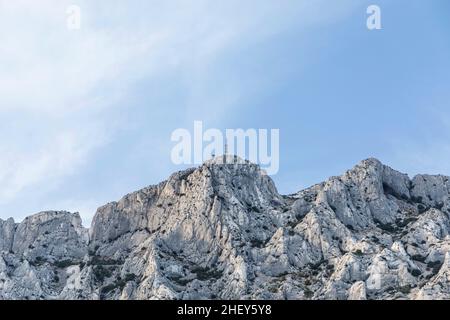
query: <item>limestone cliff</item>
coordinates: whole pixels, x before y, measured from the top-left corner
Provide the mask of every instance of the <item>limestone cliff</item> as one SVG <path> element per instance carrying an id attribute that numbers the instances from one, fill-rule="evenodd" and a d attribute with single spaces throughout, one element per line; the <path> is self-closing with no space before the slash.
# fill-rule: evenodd
<path id="1" fill-rule="evenodd" d="M 271 179 L 256 165 L 246 162 L 227 164 L 212 160 L 197 168 L 175 173 L 166 181 L 127 195 L 119 201 L 108 204 L 98 209 L 90 229 L 83 229 L 79 215 L 66 212 L 46 212 L 31 216 L 17 224 L 12 219 L 0 222 L 0 299 L 450 299 L 450 177 L 419 175 L 410 180 L 408 176 L 395 171 L 374 159 L 368 159 L 342 175 L 289 196 L 280 195 Z"/>

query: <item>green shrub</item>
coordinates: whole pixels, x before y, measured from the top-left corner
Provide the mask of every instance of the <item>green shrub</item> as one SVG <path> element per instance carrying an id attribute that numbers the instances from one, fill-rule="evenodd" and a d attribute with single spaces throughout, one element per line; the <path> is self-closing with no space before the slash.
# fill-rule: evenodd
<path id="1" fill-rule="evenodd" d="M 313 270 L 318 270 L 326 261 L 324 260 L 322 260 L 316 263 L 309 263 L 308 266 Z"/>
<path id="2" fill-rule="evenodd" d="M 287 226 L 291 228 L 295 228 L 298 224 L 300 222 L 291 220 L 287 223 Z"/>
<path id="3" fill-rule="evenodd" d="M 391 233 L 393 233 L 397 232 L 397 228 L 391 224 L 385 224 L 378 220 L 375 220 L 376 225 L 381 229 L 384 231 Z"/>
<path id="4" fill-rule="evenodd" d="M 110 284 L 108 285 L 107 285 L 103 287 L 102 287 L 100 291 L 101 295 L 105 295 L 116 289 L 117 289 L 117 285 L 115 284 Z"/>
<path id="5" fill-rule="evenodd" d="M 419 277 L 422 273 L 419 269 L 415 269 L 411 271 L 411 274 L 415 277 Z"/>
<path id="6" fill-rule="evenodd" d="M 94 275 L 95 277 L 98 281 L 103 282 L 105 278 L 109 278 L 112 274 L 111 270 L 108 269 L 101 265 L 99 266 L 95 266 L 93 270 Z"/>
<path id="7" fill-rule="evenodd" d="M 58 268 L 63 269 L 73 265 L 77 265 L 79 263 L 70 260 L 68 259 L 65 260 L 57 261 L 53 263 L 54 266 Z"/>
<path id="8" fill-rule="evenodd" d="M 119 260 L 112 259 L 100 256 L 95 255 L 93 256 L 92 256 L 88 264 L 89 265 L 100 265 L 104 266 L 119 265 L 123 264 L 123 261 Z"/>
<path id="9" fill-rule="evenodd" d="M 136 275 L 131 273 L 127 273 L 124 278 L 125 279 L 121 279 L 120 276 L 115 283 L 109 284 L 101 288 L 101 295 L 103 296 L 117 289 L 122 290 L 125 286 L 127 282 L 135 280 L 137 276 Z M 108 277 L 112 275 L 107 273 L 105 275 L 104 270 L 102 271 L 101 271 L 105 277 L 108 275 Z M 102 268 L 104 267 L 100 266 L 96 268 Z"/>
<path id="10" fill-rule="evenodd" d="M 254 206 L 251 207 L 251 211 L 252 211 L 256 213 L 261 213 L 261 211 L 258 207 Z"/>
<path id="11" fill-rule="evenodd" d="M 443 202 L 439 202 L 436 206 L 435 208 L 441 211 L 443 209 L 444 205 L 444 203 Z"/>
<path id="12" fill-rule="evenodd" d="M 418 207 L 419 213 L 421 214 L 427 211 L 428 210 L 427 206 L 423 205 L 424 204 L 419 204 Z"/>
<path id="13" fill-rule="evenodd" d="M 46 261 L 43 257 L 37 256 L 39 257 L 36 257 L 34 261 L 30 261 L 29 263 L 33 266 L 40 266 L 47 262 Z"/>
<path id="14" fill-rule="evenodd" d="M 346 226 L 349 230 L 354 231 L 355 230 L 353 226 L 351 225 L 346 225 Z"/>
<path id="15" fill-rule="evenodd" d="M 220 278 L 222 275 L 222 271 L 220 271 L 216 269 L 205 268 L 197 266 L 191 271 L 196 274 L 198 280 L 203 281 Z"/>
<path id="16" fill-rule="evenodd" d="M 133 281 L 138 277 L 135 274 L 131 273 L 127 273 L 124 278 L 124 279 L 126 282 Z"/>
<path id="17" fill-rule="evenodd" d="M 418 254 L 414 255 L 412 257 L 413 260 L 424 263 L 426 259 L 426 257 Z"/>
<path id="18" fill-rule="evenodd" d="M 307 288 L 304 290 L 304 292 L 305 298 L 309 299 L 313 297 L 313 292 Z"/>
<path id="19" fill-rule="evenodd" d="M 178 284 L 178 285 L 185 286 L 193 280 L 189 280 L 181 277 L 182 276 L 177 275 L 175 276 L 173 276 L 169 278 L 171 280 Z"/>
<path id="20" fill-rule="evenodd" d="M 413 196 L 411 199 L 414 203 L 421 203 L 423 202 L 423 198 L 422 196 L 416 197 Z"/>
<path id="21" fill-rule="evenodd" d="M 409 294 L 411 291 L 411 286 L 407 285 L 409 286 L 403 286 L 398 288 L 398 291 L 404 294 Z"/>
<path id="22" fill-rule="evenodd" d="M 263 248 L 265 246 L 265 242 L 261 240 L 257 239 L 252 239 L 250 242 L 251 246 L 254 247 L 259 248 Z"/>

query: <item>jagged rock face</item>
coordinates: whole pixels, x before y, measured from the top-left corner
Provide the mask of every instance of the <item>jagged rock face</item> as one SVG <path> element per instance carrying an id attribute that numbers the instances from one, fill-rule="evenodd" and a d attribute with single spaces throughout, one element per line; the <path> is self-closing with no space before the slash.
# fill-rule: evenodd
<path id="1" fill-rule="evenodd" d="M 87 246 L 89 241 L 87 229 L 82 227 L 80 215 L 66 212 L 43 212 L 26 218 L 26 219 L 17 225 L 12 219 L 5 221 L 0 221 L 0 299 L 33 299 L 58 298 L 66 277 L 66 268 L 70 265 L 80 265 L 87 255 Z"/>
<path id="2" fill-rule="evenodd" d="M 256 165 L 246 162 L 226 164 L 213 160 L 198 168 L 176 173 L 166 181 L 130 194 L 122 199 L 99 208 L 89 230 L 82 228 L 79 215 L 62 212 L 47 212 L 32 216 L 17 224 L 11 219 L 0 222 L 0 298 L 7 299 L 303 299 L 450 299 L 450 179 L 443 176 L 418 176 L 410 180 L 407 175 L 399 173 L 373 159 L 368 159 L 343 175 L 289 196 L 280 195 L 269 177 Z"/>
<path id="3" fill-rule="evenodd" d="M 10 251 L 12 248 L 16 226 L 13 219 L 11 218 L 5 221 L 4 221 L 0 219 L 0 250 L 3 251 Z"/>

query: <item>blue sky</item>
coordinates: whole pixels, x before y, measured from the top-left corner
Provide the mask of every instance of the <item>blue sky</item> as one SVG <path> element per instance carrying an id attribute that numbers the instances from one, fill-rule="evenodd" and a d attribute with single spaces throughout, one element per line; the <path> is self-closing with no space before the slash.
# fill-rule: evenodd
<path id="1" fill-rule="evenodd" d="M 0 218 L 13 217 L 17 220 L 36 212 L 49 209 L 79 211 L 88 225 L 98 206 L 120 198 L 124 194 L 165 179 L 174 171 L 182 169 L 170 162 L 171 132 L 178 128 L 192 129 L 194 120 L 202 120 L 207 128 L 280 128 L 280 172 L 273 177 L 281 193 L 290 193 L 343 172 L 365 158 L 376 157 L 392 167 L 412 175 L 419 173 L 435 173 L 450 174 L 450 98 L 450 3 L 446 0 L 410 0 L 382 1 L 348 0 L 334 1 L 316 0 L 244 1 L 105 1 L 0 0 L 0 118 Z M 366 8 L 373 3 L 381 7 L 383 30 L 369 31 L 366 27 Z M 66 9 L 71 3 L 81 7 L 81 30 L 71 31 L 66 28 Z"/>

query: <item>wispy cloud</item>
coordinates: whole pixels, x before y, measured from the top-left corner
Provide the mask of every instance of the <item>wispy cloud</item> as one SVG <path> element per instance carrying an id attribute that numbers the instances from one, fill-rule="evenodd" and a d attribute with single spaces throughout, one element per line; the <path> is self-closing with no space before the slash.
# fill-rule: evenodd
<path id="1" fill-rule="evenodd" d="M 113 110 L 128 107 L 129 91 L 139 80 L 156 81 L 165 74 L 176 72 L 188 93 L 185 103 L 176 111 L 187 115 L 201 112 L 207 117 L 207 109 L 214 103 L 216 116 L 234 105 L 241 93 L 239 83 L 223 85 L 219 94 L 210 90 L 211 76 L 209 66 L 228 52 L 265 39 L 284 30 L 293 24 L 303 23 L 305 27 L 333 19 L 347 9 L 352 1 L 345 1 L 344 5 L 333 5 L 336 10 L 319 10 L 322 5 L 332 6 L 326 1 L 318 1 L 313 4 L 309 1 L 205 1 L 104 1 L 0 0 L 0 115 L 2 119 L 0 149 L 0 203 L 10 203 L 29 194 L 29 190 L 44 185 L 51 190 L 89 162 L 97 149 L 113 140 L 118 128 L 126 126 Z M 81 30 L 71 31 L 66 28 L 66 9 L 71 3 L 81 7 Z"/>

